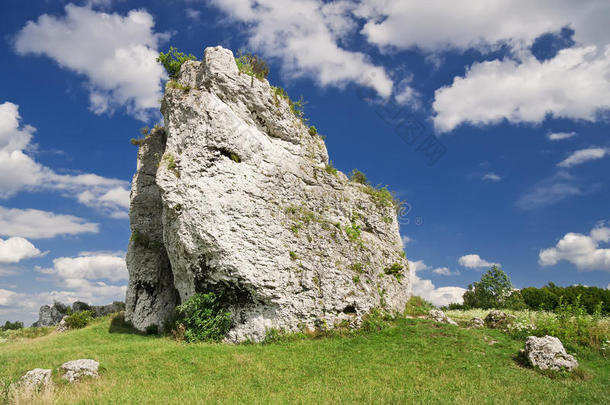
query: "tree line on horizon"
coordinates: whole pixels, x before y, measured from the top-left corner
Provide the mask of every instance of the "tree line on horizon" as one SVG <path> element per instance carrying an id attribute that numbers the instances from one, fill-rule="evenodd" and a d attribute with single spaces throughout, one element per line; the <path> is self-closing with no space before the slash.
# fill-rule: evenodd
<path id="1" fill-rule="evenodd" d="M 454 303 L 447 306 L 448 309 L 470 309 L 477 308 L 484 309 L 541 310 L 551 311 L 555 312 L 567 305 L 575 305 L 582 306 L 588 314 L 610 315 L 610 290 L 592 286 L 577 285 L 561 287 L 552 282 L 542 287 L 528 287 L 520 289 L 515 289 L 506 273 L 496 265 L 483 274 L 480 281 L 470 284 L 463 296 L 463 304 Z"/>

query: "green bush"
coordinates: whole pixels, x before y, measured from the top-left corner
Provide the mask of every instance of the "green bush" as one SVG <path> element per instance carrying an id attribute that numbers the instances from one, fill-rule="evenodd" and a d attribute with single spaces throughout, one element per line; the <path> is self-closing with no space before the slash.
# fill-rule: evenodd
<path id="1" fill-rule="evenodd" d="M 90 323 L 93 318 L 94 311 L 89 310 L 87 311 L 77 312 L 67 316 L 65 319 L 66 326 L 71 329 L 77 329 L 82 328 L 86 326 Z"/>
<path id="2" fill-rule="evenodd" d="M 405 303 L 405 315 L 414 316 L 423 315 L 427 315 L 430 310 L 435 308 L 433 304 L 429 302 L 418 296 L 413 296 Z"/>
<path id="3" fill-rule="evenodd" d="M 361 329 L 366 332 L 374 332 L 383 330 L 391 326 L 391 322 L 394 318 L 389 314 L 374 307 L 368 314 L 364 316 Z"/>
<path id="4" fill-rule="evenodd" d="M 310 126 L 308 131 L 310 135 L 314 136 L 314 134 L 315 136 L 318 132 L 316 127 L 312 125 L 313 126 Z"/>
<path id="5" fill-rule="evenodd" d="M 184 338 L 187 342 L 206 341 L 219 341 L 223 339 L 229 331 L 231 324 L 231 314 L 223 306 L 219 297 L 212 292 L 208 293 L 201 293 L 193 295 L 183 304 L 176 308 L 177 313 L 176 330 L 180 329 L 180 324 L 184 329 Z"/>
<path id="6" fill-rule="evenodd" d="M 188 60 L 198 60 L 195 56 L 191 54 L 187 55 L 181 52 L 178 52 L 175 47 L 170 47 L 169 51 L 165 54 L 161 52 L 156 60 L 161 63 L 166 70 L 170 78 L 176 78 L 179 73 L 181 67 L 184 62 Z"/>

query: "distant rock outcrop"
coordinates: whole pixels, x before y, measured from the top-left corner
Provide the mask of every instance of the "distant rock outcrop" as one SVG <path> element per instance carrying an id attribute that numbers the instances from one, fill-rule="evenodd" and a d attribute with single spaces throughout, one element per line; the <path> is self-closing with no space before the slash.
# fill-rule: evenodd
<path id="1" fill-rule="evenodd" d="M 41 306 L 39 310 L 39 320 L 32 324 L 33 327 L 39 327 L 54 326 L 59 324 L 65 316 L 72 312 L 81 312 L 87 310 L 93 311 L 93 317 L 100 317 L 125 310 L 125 303 L 116 301 L 111 304 L 100 306 L 92 306 L 81 301 L 75 301 L 71 307 L 58 302 L 55 302 L 52 306 L 46 305 Z"/>
<path id="2" fill-rule="evenodd" d="M 401 312 L 410 294 L 408 263 L 403 253 L 395 207 L 389 192 L 352 181 L 329 165 L 327 151 L 323 139 L 296 117 L 284 93 L 266 82 L 240 73 L 231 51 L 217 47 L 206 49 L 203 62 L 188 61 L 183 64 L 177 82 L 168 87 L 161 104 L 166 128 L 156 128 L 141 142 L 137 169 L 132 185 L 130 216 L 132 235 L 127 254 L 129 277 L 126 316 L 140 331 L 153 324 L 163 328 L 177 305 L 198 292 L 214 292 L 221 296 L 232 316 L 232 326 L 227 339 L 231 341 L 262 340 L 269 328 L 296 330 L 300 328 L 332 327 L 339 323 L 357 326 L 374 307 Z"/>
<path id="3" fill-rule="evenodd" d="M 56 302 L 51 306 L 47 305 L 41 306 L 39 310 L 39 320 L 35 322 L 32 326 L 36 327 L 40 327 L 53 326 L 57 325 L 68 312 L 68 307 L 60 303 Z"/>

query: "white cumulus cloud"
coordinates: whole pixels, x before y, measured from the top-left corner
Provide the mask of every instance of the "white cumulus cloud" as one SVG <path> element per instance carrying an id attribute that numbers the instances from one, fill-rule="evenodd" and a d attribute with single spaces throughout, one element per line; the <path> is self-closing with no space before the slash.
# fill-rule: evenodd
<path id="1" fill-rule="evenodd" d="M 601 51 L 594 46 L 562 49 L 553 59 L 540 61 L 528 53 L 524 53 L 521 62 L 510 59 L 487 61 L 473 64 L 467 71 L 464 77 L 456 77 L 451 85 L 436 90 L 433 105 L 435 115 L 433 119 L 436 129 L 441 132 L 449 132 L 464 122 L 476 125 L 494 124 L 506 120 L 512 123 L 540 123 L 549 115 L 556 117 L 592 121 L 598 120 L 600 112 L 610 109 L 610 81 L 607 76 L 610 71 L 610 45 Z"/>
<path id="2" fill-rule="evenodd" d="M 372 88 L 384 98 L 392 94 L 393 82 L 383 67 L 375 65 L 368 56 L 361 52 L 347 50 L 338 44 L 355 28 L 355 23 L 351 14 L 354 4 L 348 1 L 328 2 L 317 0 L 304 0 L 288 4 L 282 0 L 213 0 L 211 2 L 233 19 L 247 24 L 249 32 L 249 45 L 267 57 L 280 59 L 282 63 L 283 71 L 290 77 L 297 77 L 305 75 L 312 77 L 322 86 L 342 86 L 348 83 L 355 83 Z"/>
<path id="3" fill-rule="evenodd" d="M 64 280 L 71 280 L 72 281 L 82 279 L 90 280 L 105 279 L 112 281 L 126 280 L 128 275 L 124 256 L 115 256 L 104 254 L 90 254 L 78 257 L 61 257 L 53 260 L 53 268 L 45 269 L 41 268 L 37 269 L 42 273 L 56 276 Z"/>
<path id="4" fill-rule="evenodd" d="M 535 38 L 545 33 L 559 31 L 564 27 L 569 26 L 575 30 L 575 41 L 587 44 L 610 44 L 610 29 L 604 16 L 610 15 L 610 3 L 604 0 L 593 0 L 583 3 L 570 0 L 498 0 L 482 2 L 476 1 L 431 0 L 423 1 L 369 0 L 362 0 L 358 5 L 354 13 L 367 20 L 361 32 L 369 42 L 381 48 L 392 47 L 403 49 L 410 48 L 418 48 L 428 52 L 437 52 L 449 49 L 465 50 L 471 48 L 486 50 L 500 44 L 507 43 L 511 45 L 530 45 Z"/>
<path id="5" fill-rule="evenodd" d="M 549 140 L 554 141 L 566 139 L 573 137 L 577 135 L 576 132 L 572 131 L 573 132 L 559 132 L 549 133 L 547 136 Z"/>
<path id="6" fill-rule="evenodd" d="M 496 181 L 501 181 L 502 179 L 502 177 L 492 172 L 488 172 L 490 173 L 486 173 L 482 178 L 482 180 Z"/>
<path id="7" fill-rule="evenodd" d="M 458 263 L 462 266 L 468 268 L 490 268 L 495 265 L 496 266 L 501 266 L 497 263 L 493 263 L 483 259 L 477 254 L 468 254 L 463 256 L 458 259 Z"/>
<path id="8" fill-rule="evenodd" d="M 419 296 L 429 301 L 438 306 L 444 306 L 453 303 L 463 303 L 463 295 L 466 289 L 457 286 L 435 287 L 431 280 L 421 279 L 417 274 L 417 272 L 430 269 L 423 261 L 411 261 L 409 267 L 412 286 L 412 291 L 413 295 Z"/>
<path id="9" fill-rule="evenodd" d="M 60 17 L 44 14 L 39 17 L 37 21 L 29 21 L 16 36 L 15 48 L 19 54 L 45 55 L 54 60 L 61 66 L 87 77 L 91 108 L 97 114 L 111 112 L 118 107 L 125 107 L 127 111 L 138 118 L 145 120 L 153 109 L 158 109 L 158 100 L 161 96 L 161 81 L 165 76 L 162 66 L 156 62 L 158 43 L 166 36 L 154 32 L 154 19 L 148 12 L 141 10 L 132 10 L 126 16 L 95 11 L 88 7 L 80 7 L 69 3 L 65 8 L 65 15 Z"/>
<path id="10" fill-rule="evenodd" d="M 458 275 L 461 273 L 458 271 L 452 271 L 447 267 L 439 267 L 432 270 L 432 272 L 436 274 L 446 276 L 451 276 Z"/>
<path id="11" fill-rule="evenodd" d="M 21 237 L 12 237 L 5 240 L 0 238 L 0 263 L 16 263 L 22 260 L 41 256 L 42 252 L 26 239 Z"/>
<path id="12" fill-rule="evenodd" d="M 544 249 L 539 252 L 539 263 L 543 266 L 548 266 L 557 264 L 560 260 L 565 260 L 575 264 L 578 270 L 603 270 L 610 271 L 610 248 L 599 247 L 610 242 L 610 227 L 601 225 L 592 229 L 588 235 L 570 232 L 564 235 L 557 243 L 555 247 Z"/>
<path id="13" fill-rule="evenodd" d="M 572 153 L 564 160 L 557 164 L 557 166 L 567 168 L 587 162 L 587 161 L 600 159 L 604 157 L 609 154 L 609 150 L 606 148 L 592 147 L 594 148 L 588 148 L 575 151 Z"/>
<path id="14" fill-rule="evenodd" d="M 28 125 L 22 125 L 18 105 L 9 102 L 5 102 L 0 105 L 0 199 L 11 197 L 20 191 L 54 190 L 69 198 L 74 198 L 81 203 L 96 209 L 111 217 L 118 218 L 126 218 L 129 205 L 129 183 L 123 180 L 107 178 L 94 174 L 77 174 L 73 175 L 59 174 L 53 170 L 38 163 L 27 153 L 27 149 L 33 147 L 32 138 L 35 129 Z"/>
<path id="15" fill-rule="evenodd" d="M 84 233 L 97 233 L 100 226 L 96 223 L 87 222 L 83 219 L 75 216 L 56 214 L 51 212 L 33 209 L 25 209 L 7 208 L 0 206 L 0 235 L 12 237 L 15 236 L 34 239 L 51 238 L 60 235 L 74 235 Z"/>

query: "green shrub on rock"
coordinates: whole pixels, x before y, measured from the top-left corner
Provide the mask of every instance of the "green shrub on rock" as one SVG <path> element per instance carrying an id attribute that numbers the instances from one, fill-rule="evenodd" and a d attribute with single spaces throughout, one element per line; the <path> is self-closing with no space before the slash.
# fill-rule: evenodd
<path id="1" fill-rule="evenodd" d="M 208 293 L 201 293 L 193 295 L 183 304 L 176 308 L 177 314 L 176 329 L 184 329 L 184 338 L 187 342 L 208 341 L 219 341 L 223 339 L 229 331 L 231 324 L 231 315 L 223 306 L 220 299 L 212 292 Z"/>
<path id="2" fill-rule="evenodd" d="M 198 60 L 195 56 L 191 54 L 187 55 L 181 52 L 178 52 L 175 47 L 170 47 L 169 51 L 166 53 L 161 52 L 157 58 L 157 61 L 161 63 L 166 70 L 170 78 L 175 78 L 178 76 L 181 67 L 184 62 L 188 60 Z"/>

